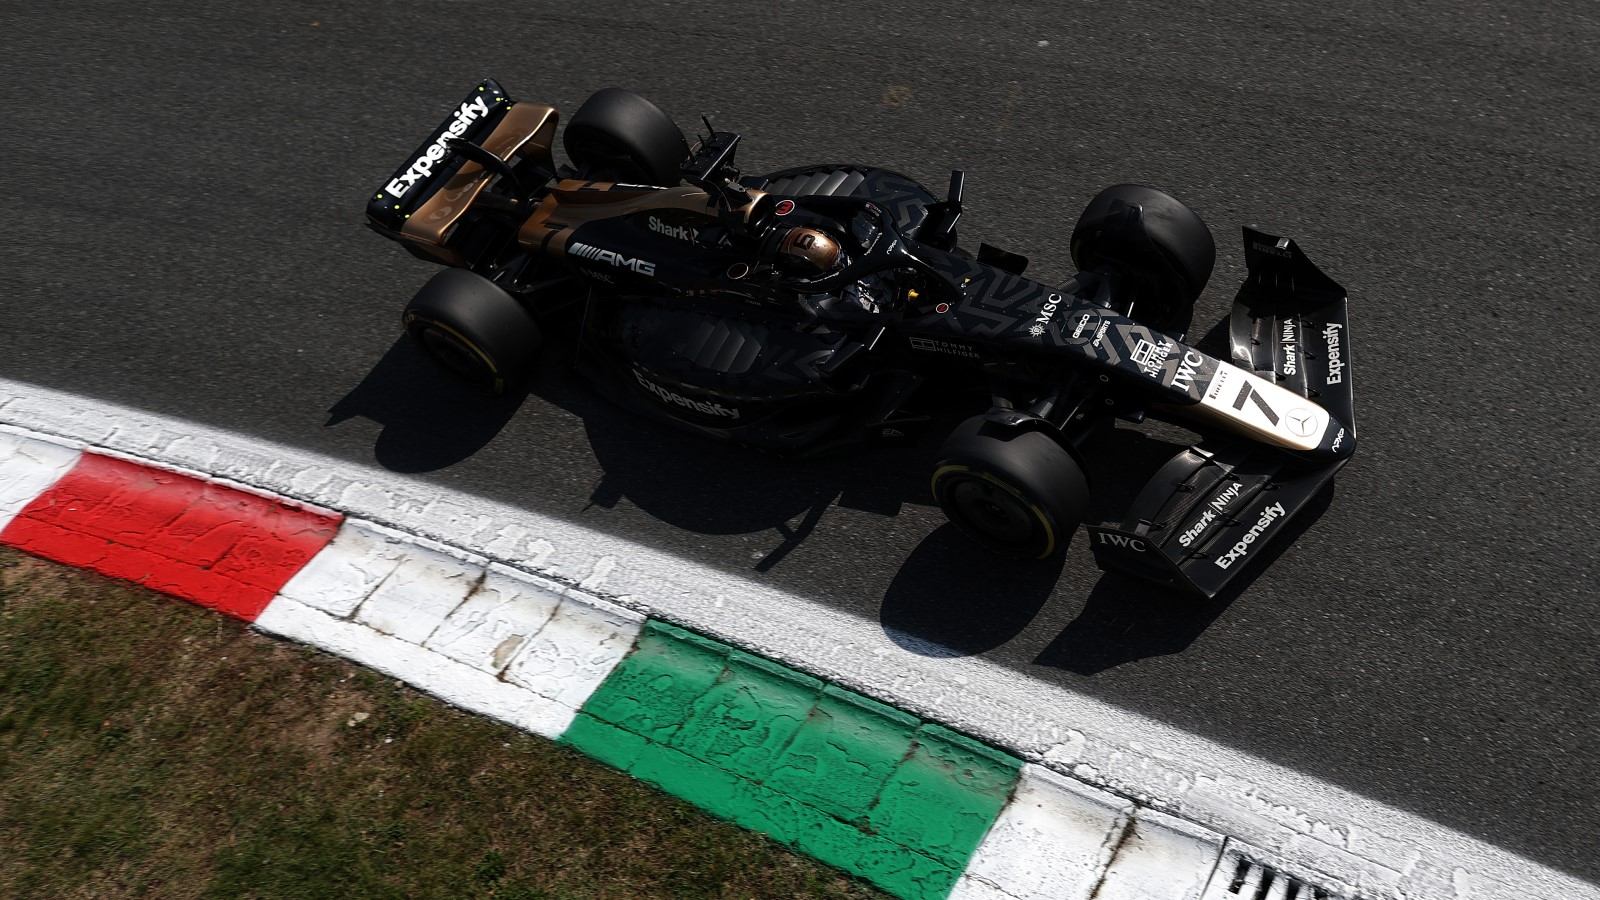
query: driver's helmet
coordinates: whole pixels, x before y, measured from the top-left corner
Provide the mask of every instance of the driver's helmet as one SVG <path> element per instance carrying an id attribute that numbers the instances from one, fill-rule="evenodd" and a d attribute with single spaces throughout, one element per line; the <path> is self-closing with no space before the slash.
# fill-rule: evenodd
<path id="1" fill-rule="evenodd" d="M 780 237 L 777 250 L 777 262 L 781 268 L 798 275 L 813 276 L 829 273 L 839 265 L 843 257 L 842 249 L 837 241 L 825 232 L 814 228 L 799 226 L 791 228 Z"/>

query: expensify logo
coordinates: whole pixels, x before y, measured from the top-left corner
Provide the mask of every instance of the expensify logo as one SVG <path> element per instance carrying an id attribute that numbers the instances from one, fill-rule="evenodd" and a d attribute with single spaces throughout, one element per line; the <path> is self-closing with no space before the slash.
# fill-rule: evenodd
<path id="1" fill-rule="evenodd" d="M 445 157 L 448 151 L 447 141 L 451 138 L 460 136 L 481 115 L 487 115 L 490 109 L 483 97 L 475 97 L 471 102 L 463 103 L 457 112 L 455 118 L 438 139 L 419 156 L 406 171 L 388 183 L 385 189 L 395 198 L 401 197 L 417 182 L 425 179 L 431 175 L 433 167 Z"/>
<path id="2" fill-rule="evenodd" d="M 670 390 L 649 380 L 635 368 L 634 373 L 636 379 L 641 386 L 664 402 L 689 409 L 703 414 L 736 419 L 740 418 L 740 412 L 717 403 L 694 400 Z"/>
<path id="3" fill-rule="evenodd" d="M 1283 503 L 1275 503 L 1265 508 L 1256 523 L 1237 541 L 1233 547 L 1215 561 L 1217 567 L 1227 569 L 1234 563 L 1244 558 L 1250 551 L 1251 545 L 1278 520 L 1287 514 Z"/>

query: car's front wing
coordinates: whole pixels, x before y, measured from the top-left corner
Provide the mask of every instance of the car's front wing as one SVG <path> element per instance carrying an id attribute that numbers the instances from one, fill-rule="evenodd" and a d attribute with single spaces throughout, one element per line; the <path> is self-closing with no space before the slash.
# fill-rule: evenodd
<path id="1" fill-rule="evenodd" d="M 1322 440 L 1335 458 L 1320 461 L 1300 459 L 1254 442 L 1218 439 L 1184 450 L 1159 470 L 1132 504 L 1120 527 L 1089 527 L 1090 544 L 1099 565 L 1210 597 L 1234 579 L 1323 489 L 1348 459 L 1355 442 L 1347 299 L 1343 288 L 1316 268 L 1291 241 L 1246 228 L 1245 239 L 1249 275 L 1236 298 L 1230 325 L 1232 352 L 1238 371 L 1248 374 L 1213 399 L 1298 431 L 1299 402 L 1313 401 L 1331 417 L 1330 433 Z M 1271 382 L 1275 394 L 1266 397 L 1256 383 Z"/>

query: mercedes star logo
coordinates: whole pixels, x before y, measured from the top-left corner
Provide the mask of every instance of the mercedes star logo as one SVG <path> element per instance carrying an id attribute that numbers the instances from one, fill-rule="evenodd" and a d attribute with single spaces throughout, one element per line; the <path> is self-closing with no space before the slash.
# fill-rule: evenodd
<path id="1" fill-rule="evenodd" d="M 1285 421 L 1288 429 L 1298 436 L 1306 437 L 1311 435 L 1317 421 L 1314 412 L 1304 408 L 1296 408 L 1286 414 Z"/>

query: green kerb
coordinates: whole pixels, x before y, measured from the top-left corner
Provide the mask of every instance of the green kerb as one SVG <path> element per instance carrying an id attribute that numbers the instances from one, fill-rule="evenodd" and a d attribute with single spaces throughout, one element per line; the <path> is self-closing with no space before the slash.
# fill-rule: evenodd
<path id="1" fill-rule="evenodd" d="M 908 900 L 946 897 L 1019 777 L 1020 760 L 883 704 L 664 623 L 648 622 L 635 650 L 592 696 L 561 740 L 595 757 L 715 813 L 864 878 Z"/>

